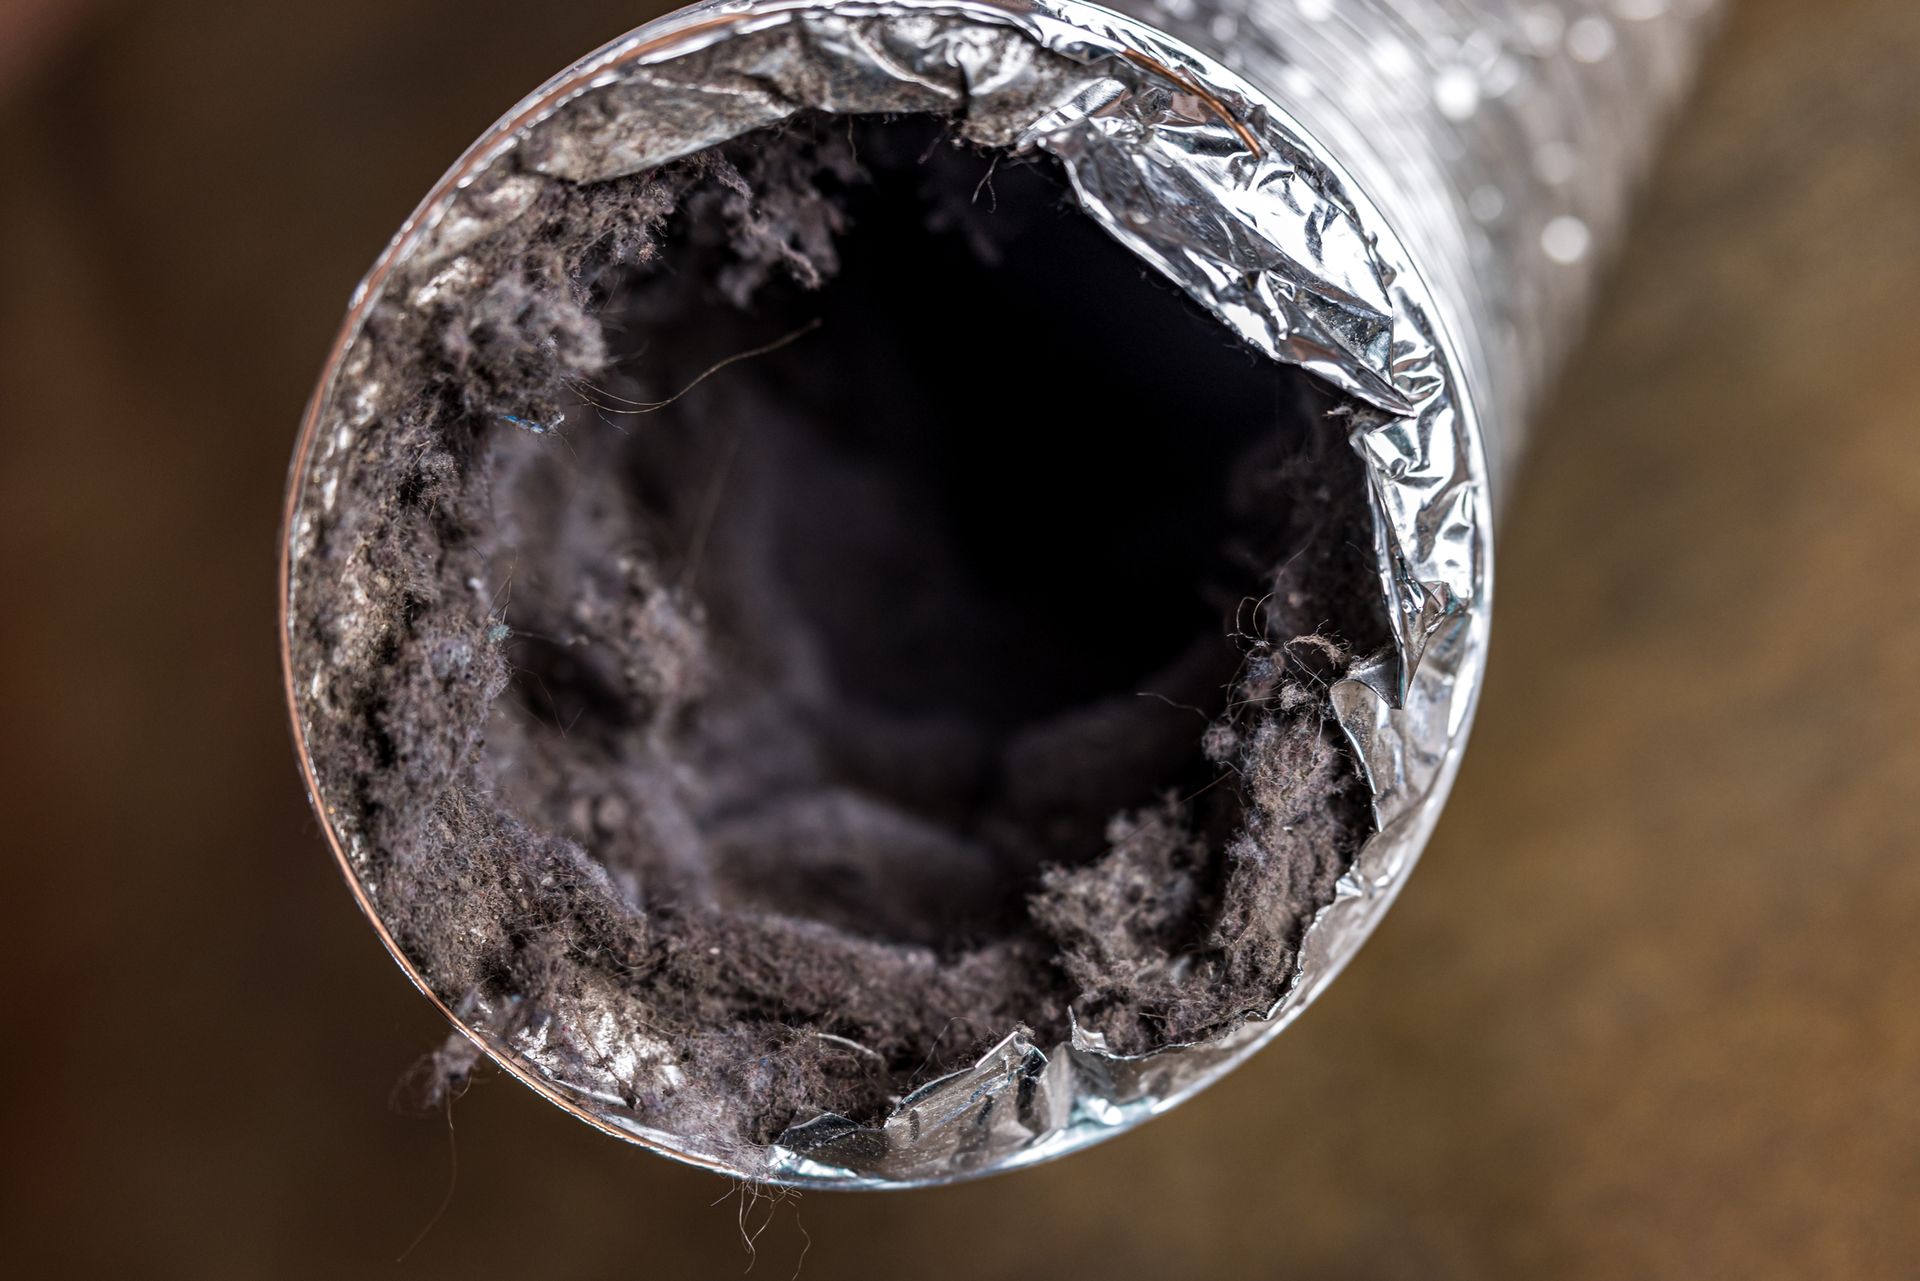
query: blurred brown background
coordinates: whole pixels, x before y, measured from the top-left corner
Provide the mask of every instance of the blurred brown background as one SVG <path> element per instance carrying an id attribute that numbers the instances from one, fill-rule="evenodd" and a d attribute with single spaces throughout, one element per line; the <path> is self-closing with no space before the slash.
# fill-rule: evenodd
<path id="1" fill-rule="evenodd" d="M 1904 1277 L 1920 1271 L 1920 443 L 1920 7 L 1907 0 L 1750 0 L 1715 53 L 1588 341 L 1550 409 L 1504 536 L 1495 662 L 1472 752 L 1442 830 L 1393 916 L 1329 998 L 1245 1070 L 1160 1122 L 1066 1163 L 957 1189 L 879 1197 L 814 1195 L 772 1209 L 754 1273 L 803 1276 Z M 357 917 L 299 793 L 275 680 L 272 568 L 281 485 L 299 411 L 353 283 L 418 196 L 479 130 L 547 73 L 654 12 L 654 3 L 342 0 L 329 3 L 0 1 L 0 550 L 7 1030 L 0 1093 L 0 1266 L 27 1277 L 732 1276 L 750 1263 L 729 1185 L 598 1136 L 495 1075 L 454 1108 L 459 1172 L 443 1217 L 398 1266 L 450 1187 L 448 1126 L 390 1112 L 388 1088 L 442 1030 Z"/>

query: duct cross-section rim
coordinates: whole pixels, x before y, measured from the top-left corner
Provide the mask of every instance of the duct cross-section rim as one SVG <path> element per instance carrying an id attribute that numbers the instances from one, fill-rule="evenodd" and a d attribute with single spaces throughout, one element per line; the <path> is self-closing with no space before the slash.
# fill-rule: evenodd
<path id="1" fill-rule="evenodd" d="M 847 112 L 935 110 L 957 115 L 959 132 L 986 144 L 1048 152 L 1062 165 L 1087 216 L 1207 309 L 1251 347 L 1303 369 L 1378 412 L 1354 440 L 1369 470 L 1382 589 L 1396 642 L 1334 688 L 1334 707 L 1368 777 L 1379 829 L 1306 935 L 1290 989 L 1267 1014 L 1215 1042 L 1124 1059 L 1082 1032 L 1060 1046 L 1034 1046 L 1015 1030 L 975 1067 L 919 1089 L 883 1127 L 860 1128 L 830 1116 L 794 1129 L 751 1176 L 800 1183 L 882 1187 L 939 1182 L 1045 1160 L 1114 1133 L 1202 1088 L 1281 1029 L 1319 993 L 1357 949 L 1397 891 L 1431 830 L 1459 762 L 1480 679 L 1490 605 L 1492 517 L 1479 383 L 1486 380 L 1473 307 L 1427 288 L 1459 267 L 1410 257 L 1407 237 L 1356 184 L 1346 163 L 1277 103 L 1217 60 L 1145 24 L 1087 4 L 889 3 L 828 5 L 791 2 L 698 6 L 640 28 L 551 81 L 492 128 L 427 197 L 359 290 L 305 418 L 290 483 L 280 588 L 289 619 L 312 524 L 346 444 L 369 424 L 369 407 L 339 393 L 369 310 L 398 273 L 445 262 L 520 211 L 497 162 L 518 148 L 555 177 L 603 178 L 656 166 L 808 108 Z M 289 702 L 307 785 L 355 894 L 394 956 L 443 1012 L 515 1076 L 596 1127 L 697 1164 L 732 1171 L 739 1163 L 635 1121 L 608 1082 L 566 1076 L 531 1037 L 491 1031 L 485 1009 L 454 1011 L 416 972 L 384 927 L 306 747 L 303 674 L 295 668 L 288 623 L 281 631 Z M 761 92 L 692 93 L 684 73 L 720 47 L 765 53 Z"/>

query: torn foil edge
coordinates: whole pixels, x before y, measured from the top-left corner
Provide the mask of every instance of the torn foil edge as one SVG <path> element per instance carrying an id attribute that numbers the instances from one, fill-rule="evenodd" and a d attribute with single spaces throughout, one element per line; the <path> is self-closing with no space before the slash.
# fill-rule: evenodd
<path id="1" fill-rule="evenodd" d="M 885 1188 L 947 1181 L 1048 1160 L 1118 1132 L 1202 1089 L 1279 1032 L 1333 979 L 1383 914 L 1428 838 L 1457 767 L 1480 682 L 1490 605 L 1492 521 L 1482 427 L 1449 321 L 1386 219 L 1299 121 L 1217 61 L 1141 22 L 1073 0 L 882 0 L 878 3 L 734 2 L 697 5 L 640 28 L 550 81 L 483 136 L 422 204 L 359 289 L 303 428 L 290 489 L 283 596 L 290 601 L 295 567 L 313 546 L 313 508 L 328 505 L 355 436 L 379 421 L 381 390 L 353 376 L 367 364 L 358 333 L 373 302 L 387 292 L 460 288 L 460 252 L 525 212 L 546 179 L 599 180 L 660 165 L 801 111 L 948 113 L 974 142 L 1050 153 L 1063 166 L 1085 213 L 1257 350 L 1310 372 L 1366 406 L 1352 437 L 1368 466 L 1381 577 L 1396 643 L 1334 686 L 1333 705 L 1370 785 L 1378 828 L 1305 933 L 1289 988 L 1269 1010 L 1215 1041 L 1124 1058 L 1078 1027 L 1066 1044 L 1042 1048 L 1017 1028 L 972 1066 L 915 1090 L 880 1127 L 826 1115 L 791 1128 L 757 1166 L 639 1123 L 621 1102 L 638 1073 L 670 1071 L 670 1047 L 639 1044 L 603 1011 L 558 1009 L 529 1028 L 481 1000 L 454 1012 L 430 990 L 378 920 L 368 864 L 308 769 L 308 787 L 364 909 L 414 983 L 517 1078 L 596 1126 L 692 1163 L 779 1183 Z M 288 666 L 291 712 L 304 741 L 303 691 Z"/>

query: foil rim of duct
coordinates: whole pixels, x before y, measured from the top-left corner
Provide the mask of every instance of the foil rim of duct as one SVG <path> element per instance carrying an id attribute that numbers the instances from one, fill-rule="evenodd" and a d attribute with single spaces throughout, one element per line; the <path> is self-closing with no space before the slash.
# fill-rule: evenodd
<path id="1" fill-rule="evenodd" d="M 1491 600 L 1492 516 L 1480 424 L 1444 307 L 1377 208 L 1297 121 L 1216 60 L 1142 23 L 1077 0 L 726 1 L 683 10 L 638 28 L 554 77 L 481 136 L 410 217 L 357 290 L 304 418 L 290 473 L 279 570 L 281 668 L 304 782 L 356 901 L 401 969 L 450 1022 L 523 1084 L 598 1129 L 700 1167 L 796 1185 L 882 1188 L 942 1183 L 1049 1160 L 1115 1134 L 1203 1089 L 1279 1033 L 1346 965 L 1397 894 L 1432 829 L 1458 766 L 1480 686 Z M 385 926 L 313 768 L 292 652 L 294 568 L 308 545 L 314 476 L 370 414 L 337 396 L 370 309 L 395 282 L 431 283 L 431 269 L 525 211 L 501 158 L 548 144 L 533 169 L 556 177 L 608 162 L 605 136 L 569 151 L 568 111 L 624 89 L 657 106 L 673 88 L 648 79 L 724 44 L 758 36 L 783 55 L 814 59 L 837 102 L 730 93 L 689 117 L 677 141 L 635 148 L 602 177 L 658 165 L 810 108 L 848 111 L 892 83 L 896 102 L 957 113 L 961 133 L 980 143 L 1049 152 L 1064 167 L 1083 212 L 1252 346 L 1379 410 L 1351 439 L 1367 464 L 1382 588 L 1396 642 L 1333 686 L 1332 705 L 1368 780 L 1378 828 L 1305 932 L 1292 980 L 1270 1010 L 1215 1041 L 1119 1057 L 1077 1025 L 1067 1044 L 1042 1049 L 1016 1028 L 974 1064 L 914 1091 L 880 1127 L 826 1115 L 790 1129 L 756 1170 L 626 1116 L 611 1083 L 568 1080 L 531 1031 L 504 1038 L 486 1029 L 488 1010 L 455 1010 L 430 987 Z M 1148 214 L 1176 197 L 1188 215 L 1174 224 Z M 778 57 L 768 61 L 769 88 L 781 86 Z"/>

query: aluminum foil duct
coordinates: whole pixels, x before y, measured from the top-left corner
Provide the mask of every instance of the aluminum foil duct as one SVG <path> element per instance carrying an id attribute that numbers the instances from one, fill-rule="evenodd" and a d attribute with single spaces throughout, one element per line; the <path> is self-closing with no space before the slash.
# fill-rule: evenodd
<path id="1" fill-rule="evenodd" d="M 359 290 L 305 420 L 290 484 L 281 595 L 291 618 L 301 570 L 358 435 L 379 429 L 380 389 L 353 381 L 369 307 L 388 290 L 434 288 L 466 248 L 528 207 L 527 172 L 584 181 L 642 171 L 800 112 L 948 112 L 972 141 L 1055 157 L 1087 216 L 1260 352 L 1300 367 L 1377 412 L 1354 442 L 1368 464 L 1381 586 L 1396 642 L 1334 687 L 1333 704 L 1371 786 L 1378 829 L 1306 934 L 1290 988 L 1269 1012 L 1217 1041 L 1124 1058 L 1083 1029 L 1064 1045 L 1035 1045 L 1016 1029 L 975 1065 L 917 1090 L 879 1127 L 827 1116 L 791 1128 L 752 1177 L 799 1184 L 880 1187 L 942 1182 L 1053 1158 L 1124 1129 L 1202 1089 L 1297 1017 L 1353 955 L 1401 886 L 1433 827 L 1460 760 L 1481 679 L 1490 617 L 1494 518 L 1530 409 L 1576 332 L 1601 261 L 1710 23 L 1714 0 L 1131 0 L 1121 13 L 1070 0 L 883 0 L 877 3 L 731 2 L 690 7 L 639 29 L 554 78 L 490 130 L 427 197 Z M 728 1170 L 739 1163 L 643 1124 L 620 1105 L 617 1075 L 636 1055 L 609 1044 L 594 1070 L 554 1052 L 543 1031 L 498 1032 L 487 1008 L 452 1008 L 429 988 L 381 924 L 368 865 L 315 774 L 304 740 L 319 681 L 299 669 L 283 627 L 289 703 L 311 794 L 358 898 L 402 966 L 455 1023 L 516 1077 L 595 1126 L 697 1164 Z"/>

